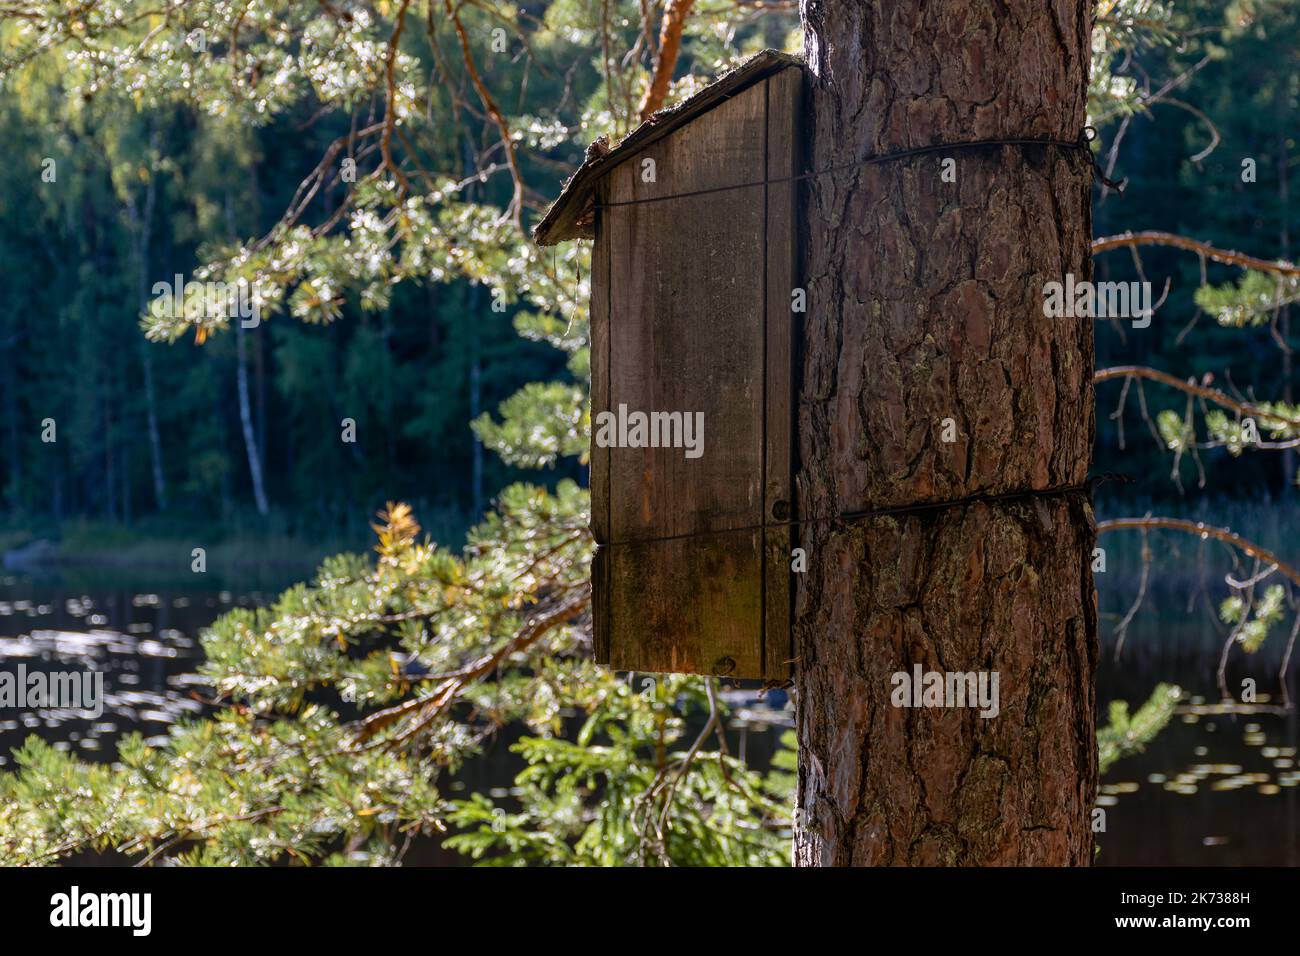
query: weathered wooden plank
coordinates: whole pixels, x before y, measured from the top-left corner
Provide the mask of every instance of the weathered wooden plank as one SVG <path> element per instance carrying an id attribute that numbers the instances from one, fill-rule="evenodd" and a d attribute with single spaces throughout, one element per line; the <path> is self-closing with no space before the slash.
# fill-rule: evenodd
<path id="1" fill-rule="evenodd" d="M 647 542 L 635 545 L 616 544 L 609 552 L 610 663 L 614 668 L 759 676 L 762 672 L 762 545 L 764 450 L 762 432 L 764 411 L 763 188 L 759 186 L 649 203 L 602 208 L 601 239 L 609 238 L 610 302 L 607 409 L 703 415 L 702 455 L 688 458 L 685 448 L 610 448 L 608 462 L 609 540 Z M 616 168 L 608 177 L 610 203 L 655 198 L 763 179 L 765 90 L 761 84 L 748 88 Z M 654 182 L 643 179 L 645 158 L 654 159 Z"/>
<path id="2" fill-rule="evenodd" d="M 591 260 L 591 298 L 589 312 L 591 360 L 591 413 L 593 421 L 598 413 L 609 408 L 610 250 L 610 231 L 598 227 Z M 594 555 L 592 570 L 593 602 L 593 644 L 595 661 L 604 664 L 610 663 L 611 625 L 609 615 L 610 606 L 609 552 L 602 548 Z M 609 512 L 610 502 L 609 467 L 609 450 L 592 442 L 589 453 L 591 516 L 590 526 L 595 542 L 604 543 L 610 540 Z M 608 185 L 602 182 L 596 185 L 596 195 L 599 201 L 608 193 Z"/>
<path id="3" fill-rule="evenodd" d="M 618 670 L 682 673 L 705 673 L 737 677 L 761 677 L 760 531 L 749 530 L 722 534 L 707 540 L 688 538 L 624 545 L 608 553 L 613 638 L 610 666 Z"/>
<path id="4" fill-rule="evenodd" d="M 798 182 L 771 183 L 767 188 L 766 225 L 766 324 L 765 509 L 768 522 L 784 522 L 796 516 L 793 474 L 794 316 L 792 312 L 792 292 L 798 284 L 797 210 Z M 781 681 L 790 678 L 793 653 L 791 614 L 792 581 L 790 559 L 797 536 L 794 526 L 773 525 L 764 530 L 764 622 L 763 677 Z M 802 70 L 791 67 L 766 79 L 766 139 L 768 180 L 790 179 L 801 171 Z"/>
<path id="5" fill-rule="evenodd" d="M 626 161 L 657 140 L 670 135 L 702 114 L 773 72 L 803 62 L 798 58 L 771 49 L 762 51 L 683 102 L 656 113 L 612 149 L 590 149 L 584 162 L 564 186 L 561 193 L 534 229 L 533 238 L 543 247 L 572 238 L 594 238 L 596 231 L 591 218 L 594 191 L 601 180 L 616 166 Z"/>

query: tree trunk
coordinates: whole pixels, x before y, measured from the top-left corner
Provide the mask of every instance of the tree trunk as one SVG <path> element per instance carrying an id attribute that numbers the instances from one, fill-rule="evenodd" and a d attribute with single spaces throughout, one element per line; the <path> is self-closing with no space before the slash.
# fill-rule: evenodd
<path id="1" fill-rule="evenodd" d="M 146 417 L 151 456 L 151 471 L 155 500 L 159 511 L 166 511 L 167 507 L 166 487 L 162 459 L 162 451 L 157 413 L 152 358 L 147 340 L 141 348 L 146 404 Z"/>
<path id="2" fill-rule="evenodd" d="M 1078 149 L 998 146 L 946 151 L 809 178 L 802 272 L 808 293 L 799 417 L 799 504 L 810 569 L 799 577 L 796 609 L 799 775 L 795 860 L 798 865 L 1089 865 L 1093 854 L 1090 814 L 1096 789 L 1095 695 L 1096 619 L 1090 560 L 1094 537 L 1090 494 L 1065 489 L 1086 484 L 1093 436 L 1093 331 L 1089 320 L 1043 318 L 1044 283 L 1090 277 L 1090 164 Z M 877 154 L 936 144 L 995 138 L 1077 139 L 1084 123 L 1091 17 L 1089 0 L 1009 0 L 989 6 L 956 0 L 801 0 L 811 81 L 811 169 L 824 170 Z M 892 674 L 924 671 L 997 673 L 1000 713 L 987 719 L 974 707 L 894 707 Z M 932 510 L 861 520 L 823 521 L 825 515 L 935 502 Z M 943 181 L 946 158 L 955 159 L 955 182 Z"/>
<path id="3" fill-rule="evenodd" d="M 150 445 L 151 471 L 155 501 L 159 511 L 167 511 L 167 500 L 152 359 L 151 343 L 140 335 L 139 344 L 143 373 L 147 431 Z M 139 307 L 143 316 L 150 307 L 149 258 L 151 239 L 152 219 L 156 202 L 156 171 L 151 171 L 146 188 L 143 209 L 138 215 L 133 203 L 126 208 L 136 230 L 136 258 Z M 151 136 L 151 150 L 157 150 L 158 134 L 155 130 Z"/>
<path id="4" fill-rule="evenodd" d="M 250 473 L 255 505 L 259 515 L 266 517 L 269 513 L 269 506 L 264 487 L 262 463 L 253 427 L 247 367 L 244 320 L 241 315 L 231 319 L 236 331 L 236 357 L 237 389 L 241 431 Z M 227 190 L 225 197 L 225 210 L 229 234 L 233 240 L 235 234 L 234 213 L 231 195 Z"/>
<path id="5" fill-rule="evenodd" d="M 266 516 L 269 512 L 269 506 L 264 487 L 262 466 L 254 433 L 250 404 L 245 344 L 245 331 L 242 318 L 238 316 L 231 320 L 235 326 L 236 334 L 237 387 L 241 429 L 251 478 L 255 504 L 259 515 Z"/>

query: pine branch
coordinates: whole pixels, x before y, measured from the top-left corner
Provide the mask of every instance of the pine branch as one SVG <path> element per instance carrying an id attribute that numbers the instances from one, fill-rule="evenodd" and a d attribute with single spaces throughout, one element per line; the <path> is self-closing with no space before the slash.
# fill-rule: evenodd
<path id="1" fill-rule="evenodd" d="M 1275 413 L 1261 406 L 1235 399 L 1220 390 L 1180 379 L 1173 375 L 1150 367 L 1130 365 L 1113 367 L 1095 371 L 1093 379 L 1095 384 L 1118 378 L 1142 378 L 1162 383 L 1196 397 L 1204 399 L 1243 415 L 1275 422 L 1288 427 L 1300 428 L 1300 420 Z"/>
<path id="2" fill-rule="evenodd" d="M 651 115 L 662 107 L 666 98 L 678 57 L 685 24 L 692 11 L 694 0 L 669 0 L 662 19 L 658 51 L 655 57 L 653 74 L 638 109 L 640 120 L 644 122 L 650 119 Z"/>
<path id="3" fill-rule="evenodd" d="M 1229 529 L 1176 518 L 1147 516 L 1142 518 L 1129 518 L 1109 519 L 1097 523 L 1096 532 L 1098 536 L 1111 531 L 1162 529 L 1182 531 L 1202 539 L 1211 538 L 1225 543 L 1251 557 L 1258 559 L 1266 565 L 1275 565 L 1278 571 L 1296 585 L 1300 587 L 1300 571 L 1284 561 L 1272 552 L 1242 537 Z"/>
<path id="4" fill-rule="evenodd" d="M 1221 249 L 1204 242 L 1175 234 L 1161 231 L 1126 232 L 1113 236 L 1095 239 L 1092 244 L 1093 255 L 1120 248 L 1131 248 L 1142 245 L 1163 245 L 1194 252 L 1214 261 L 1269 273 L 1300 278 L 1300 268 L 1283 260 L 1266 260 L 1232 250 Z"/>

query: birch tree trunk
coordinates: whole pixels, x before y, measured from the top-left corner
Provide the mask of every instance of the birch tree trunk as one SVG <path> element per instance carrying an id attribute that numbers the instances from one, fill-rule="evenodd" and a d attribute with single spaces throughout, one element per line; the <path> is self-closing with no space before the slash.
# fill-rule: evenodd
<path id="1" fill-rule="evenodd" d="M 232 320 L 236 330 L 237 350 L 237 387 L 241 429 L 249 467 L 255 503 L 259 515 L 266 516 L 269 512 L 269 506 L 264 486 L 262 465 L 254 432 L 250 404 L 245 343 L 245 331 L 242 318 L 237 317 Z"/>
<path id="2" fill-rule="evenodd" d="M 810 178 L 802 271 L 810 302 L 803 333 L 799 506 L 804 517 L 984 496 L 1018 495 L 863 521 L 811 522 L 800 530 L 810 569 L 799 578 L 796 609 L 799 775 L 795 860 L 798 865 L 1088 865 L 1094 852 L 1090 821 L 1096 786 L 1095 698 L 1096 614 L 1090 560 L 1094 536 L 1090 494 L 1058 490 L 1086 483 L 1093 435 L 1093 331 L 1089 320 L 1043 318 L 1043 284 L 1068 274 L 1090 279 L 1090 166 L 1079 150 L 999 146 L 943 152 Z M 1075 141 L 1084 123 L 1091 15 L 1088 0 L 801 0 L 810 70 L 811 169 L 824 169 L 885 152 L 965 140 L 1020 137 Z M 925 671 L 998 673 L 999 716 L 984 719 L 975 708 L 894 707 L 892 674 Z"/>
<path id="3" fill-rule="evenodd" d="M 266 517 L 269 513 L 269 506 L 264 486 L 262 463 L 253 426 L 247 367 L 244 320 L 241 316 L 231 319 L 236 331 L 236 356 L 237 390 L 241 428 L 254 496 L 255 505 L 259 515 Z M 231 195 L 228 190 L 225 196 L 225 207 L 228 229 L 233 240 L 235 234 L 234 213 Z"/>

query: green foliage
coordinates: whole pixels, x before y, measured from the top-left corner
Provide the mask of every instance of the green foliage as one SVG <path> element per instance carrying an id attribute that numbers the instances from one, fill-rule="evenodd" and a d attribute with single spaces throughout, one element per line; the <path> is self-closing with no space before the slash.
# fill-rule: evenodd
<path id="1" fill-rule="evenodd" d="M 1249 602 L 1237 594 L 1227 598 L 1220 604 L 1220 617 L 1224 622 L 1235 627 L 1235 639 L 1247 653 L 1253 653 L 1261 647 L 1273 626 L 1281 622 L 1285 609 L 1285 587 L 1278 584 L 1269 586 L 1260 600 Z"/>
<path id="2" fill-rule="evenodd" d="M 1092 39 L 1092 60 L 1089 80 L 1089 121 L 1100 124 L 1113 118 L 1130 115 L 1141 108 L 1141 89 L 1133 77 L 1112 72 L 1113 65 L 1142 50 L 1155 46 L 1167 47 L 1177 45 L 1178 38 L 1173 4 L 1156 0 L 1099 0 L 1093 14 L 1096 27 Z"/>
<path id="3" fill-rule="evenodd" d="M 461 832 L 447 840 L 447 845 L 492 865 L 550 864 L 608 866 L 641 865 L 747 866 L 788 864 L 793 782 L 778 769 L 761 776 L 725 752 L 681 750 L 689 716 L 710 707 L 700 680 L 673 675 L 647 680 L 641 692 L 591 666 L 568 674 L 570 695 L 587 716 L 572 740 L 557 736 L 526 737 L 512 748 L 528 763 L 516 778 L 512 796 L 520 810 L 510 813 L 480 793 L 454 803 L 449 819 Z M 784 745 L 793 748 L 792 733 Z"/>
<path id="4" fill-rule="evenodd" d="M 1156 425 L 1161 438 L 1167 448 L 1174 451 L 1184 451 L 1194 443 L 1196 438 L 1193 426 L 1177 413 L 1171 410 L 1163 410 L 1157 414 Z"/>
<path id="5" fill-rule="evenodd" d="M 1161 683 L 1156 687 L 1149 698 L 1138 710 L 1136 714 L 1130 715 L 1128 703 L 1123 701 L 1111 701 L 1107 725 L 1098 730 L 1099 775 L 1104 775 L 1115 762 L 1124 757 L 1141 751 L 1167 725 L 1182 694 L 1181 689 L 1173 685 Z"/>
<path id="6" fill-rule="evenodd" d="M 1248 269 L 1238 280 L 1217 286 L 1208 285 L 1198 288 L 1194 298 L 1197 306 L 1215 318 L 1222 327 L 1258 326 L 1267 322 L 1282 308 L 1300 301 L 1300 279 L 1276 276 Z"/>
<path id="7" fill-rule="evenodd" d="M 482 739 L 503 721 L 521 719 L 536 727 L 551 726 L 557 710 L 552 661 L 571 657 L 581 634 L 571 623 L 585 605 L 587 553 L 585 493 L 567 481 L 554 492 L 518 485 L 504 491 L 497 513 L 473 532 L 464 553 L 457 557 L 419 537 L 419 528 L 406 506 L 392 506 L 378 526 L 377 559 L 344 554 L 324 562 L 313 584 L 292 587 L 269 610 L 233 610 L 205 633 L 203 674 L 221 696 L 235 700 L 212 717 L 176 726 L 161 747 L 132 736 L 121 748 L 114 767 L 84 764 L 34 739 L 14 758 L 20 772 L 0 774 L 0 863 L 40 862 L 69 851 L 113 848 L 132 855 L 183 853 L 185 861 L 206 864 L 267 863 L 288 858 L 300 862 L 393 862 L 407 835 L 437 832 L 449 808 L 439 783 L 478 751 Z M 495 682 L 498 668 L 528 676 Z"/>
<path id="8" fill-rule="evenodd" d="M 498 423 L 485 414 L 473 423 L 475 431 L 486 446 L 497 452 L 507 463 L 534 468 L 552 466 L 562 457 L 579 457 L 586 460 L 590 428 L 585 391 L 578 387 L 561 383 L 536 383 L 526 386 L 502 404 L 499 410 L 502 420 Z"/>

